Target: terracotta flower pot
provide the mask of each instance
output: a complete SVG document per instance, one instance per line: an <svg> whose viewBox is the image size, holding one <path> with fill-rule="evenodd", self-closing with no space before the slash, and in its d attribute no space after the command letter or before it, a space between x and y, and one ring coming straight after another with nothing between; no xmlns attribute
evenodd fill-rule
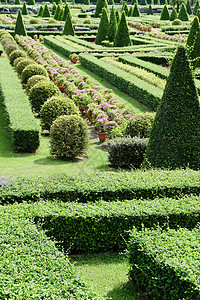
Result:
<svg viewBox="0 0 200 300"><path fill-rule="evenodd" d="M108 138L108 133L106 132L99 132L98 134L99 140L105 142Z"/></svg>

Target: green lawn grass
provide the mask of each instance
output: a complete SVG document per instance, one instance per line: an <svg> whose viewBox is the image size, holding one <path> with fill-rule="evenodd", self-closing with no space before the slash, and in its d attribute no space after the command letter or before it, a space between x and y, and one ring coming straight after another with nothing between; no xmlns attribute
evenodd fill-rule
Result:
<svg viewBox="0 0 200 300"><path fill-rule="evenodd" d="M93 291L105 299L120 300L139 300L146 299L142 292L138 291L133 282L129 281L128 274L128 262L125 256L120 254L94 254L92 255L87 255L71 256L71 261L75 266L77 272L87 285L91 287Z"/></svg>

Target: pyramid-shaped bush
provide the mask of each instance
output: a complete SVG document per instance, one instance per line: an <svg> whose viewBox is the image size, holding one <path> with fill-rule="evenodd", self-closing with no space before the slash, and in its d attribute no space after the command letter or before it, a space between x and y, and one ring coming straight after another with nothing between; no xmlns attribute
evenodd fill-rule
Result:
<svg viewBox="0 0 200 300"><path fill-rule="evenodd" d="M60 15L61 7L60 5L57 5L54 15L54 19L57 20L59 20Z"/></svg>
<svg viewBox="0 0 200 300"><path fill-rule="evenodd" d="M50 17L51 16L50 13L49 9L47 4L45 4L43 13L43 17Z"/></svg>
<svg viewBox="0 0 200 300"><path fill-rule="evenodd" d="M127 17L128 15L128 6L126 2L123 4L123 7L122 9L125 13Z"/></svg>
<svg viewBox="0 0 200 300"><path fill-rule="evenodd" d="M117 22L114 6L113 5L111 10L110 17L109 27L108 34L108 38L110 42L113 42L115 38L117 30L118 27Z"/></svg>
<svg viewBox="0 0 200 300"><path fill-rule="evenodd" d="M140 12L138 6L137 2L136 4L135 2L132 15L134 17L140 17Z"/></svg>
<svg viewBox="0 0 200 300"><path fill-rule="evenodd" d="M16 34L25 36L27 35L25 27L23 21L21 11L19 10L15 26L15 30L14 32L15 36Z"/></svg>
<svg viewBox="0 0 200 300"><path fill-rule="evenodd" d="M161 13L161 14L160 20L169 20L170 18L169 10L168 9L166 5L167 4L165 4Z"/></svg>
<svg viewBox="0 0 200 300"><path fill-rule="evenodd" d="M178 20L179 19L183 21L188 21L189 19L187 12L186 7L184 3L182 3L180 9L178 16Z"/></svg>
<svg viewBox="0 0 200 300"><path fill-rule="evenodd" d="M197 16L196 15L192 22L190 30L188 36L186 44L188 48L189 47L190 47L194 45L197 35L197 34L199 30L200 24L199 25L199 20Z"/></svg>
<svg viewBox="0 0 200 300"><path fill-rule="evenodd" d="M191 1L187 0L186 9L188 14L191 15L192 13L191 4L190 6L190 2Z"/></svg>
<svg viewBox="0 0 200 300"><path fill-rule="evenodd" d="M188 55L191 61L192 66L195 68L200 67L200 29L199 27L194 43L191 48L189 52L189 55Z"/></svg>
<svg viewBox="0 0 200 300"><path fill-rule="evenodd" d="M106 40L107 38L108 40L108 37L109 23L108 16L106 8L103 8L102 12L102 16L100 22L98 30L95 41L95 45L96 44L100 45L102 41Z"/></svg>
<svg viewBox="0 0 200 300"><path fill-rule="evenodd" d="M22 15L28 15L29 14L27 9L26 2L23 3L22 11Z"/></svg>
<svg viewBox="0 0 200 300"><path fill-rule="evenodd" d="M74 36L75 34L71 19L71 15L72 14L68 13L64 28L63 33L63 35L70 35Z"/></svg>
<svg viewBox="0 0 200 300"><path fill-rule="evenodd" d="M131 41L128 27L126 19L125 13L123 10L121 17L118 27L118 29L115 37L114 44L115 47L121 47L130 46L132 44Z"/></svg>
<svg viewBox="0 0 200 300"><path fill-rule="evenodd" d="M151 4L150 4L147 11L147 15L153 15L153 12Z"/></svg>
<svg viewBox="0 0 200 300"><path fill-rule="evenodd" d="M131 0L131 4L134 5L134 4L138 4L138 1L136 0Z"/></svg>
<svg viewBox="0 0 200 300"><path fill-rule="evenodd" d="M53 3L52 10L51 14L54 16L57 6L56 3Z"/></svg>
<svg viewBox="0 0 200 300"><path fill-rule="evenodd" d="M102 12L103 8L106 8L107 11L109 11L107 0L97 0L95 13L94 15L95 17L99 17Z"/></svg>
<svg viewBox="0 0 200 300"><path fill-rule="evenodd" d="M170 21L173 21L178 18L178 15L176 10L174 6L173 8L170 16Z"/></svg>
<svg viewBox="0 0 200 300"><path fill-rule="evenodd" d="M199 2L200 1L196 0L195 5L193 10L193 14L196 15L197 14L197 10L200 8L199 3Z"/></svg>
<svg viewBox="0 0 200 300"><path fill-rule="evenodd" d="M41 5L37 14L38 17L42 17L43 15L44 9L45 8Z"/></svg>
<svg viewBox="0 0 200 300"><path fill-rule="evenodd" d="M35 5L35 0L28 0L27 4L30 5Z"/></svg>
<svg viewBox="0 0 200 300"><path fill-rule="evenodd" d="M186 50L182 45L178 49L172 64L171 69L161 101L156 114L146 151L143 167L164 168L174 169L188 167L194 169L200 169L200 108L198 96L193 77L186 54Z"/></svg>
<svg viewBox="0 0 200 300"><path fill-rule="evenodd" d="M70 14L70 10L68 5L66 2L65 6L62 18L62 21L66 21L66 19L69 12Z"/></svg>

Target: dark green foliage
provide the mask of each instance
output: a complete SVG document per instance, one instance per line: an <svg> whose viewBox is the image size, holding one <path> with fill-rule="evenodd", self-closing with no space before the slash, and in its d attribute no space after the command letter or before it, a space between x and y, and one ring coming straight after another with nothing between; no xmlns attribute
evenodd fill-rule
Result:
<svg viewBox="0 0 200 300"><path fill-rule="evenodd" d="M114 7L113 5L111 11L110 16L110 20L109 24L108 37L109 41L112 42L114 41L117 30L118 24L117 26L117 21Z"/></svg>
<svg viewBox="0 0 200 300"><path fill-rule="evenodd" d="M31 88L29 95L29 100L31 104L33 112L39 113L43 104L44 104L47 99L55 95L59 95L60 93L60 92L57 86L51 81L40 81Z"/></svg>
<svg viewBox="0 0 200 300"><path fill-rule="evenodd" d="M126 19L125 12L123 11L121 16L120 23L119 23L117 32L115 37L114 44L115 47L122 47L129 46L131 45L131 41L128 27Z"/></svg>
<svg viewBox="0 0 200 300"><path fill-rule="evenodd" d="M192 13L191 4L190 6L190 2L191 1L187 0L186 9L188 14L191 15Z"/></svg>
<svg viewBox="0 0 200 300"><path fill-rule="evenodd" d="M17 49L17 50L12 51L10 55L9 54L9 58L11 65L13 65L15 60L16 59L20 57L22 57L26 58L26 56L25 52L24 52L21 50Z"/></svg>
<svg viewBox="0 0 200 300"><path fill-rule="evenodd" d="M63 32L63 35L69 35L74 36L75 34L74 29L72 24L71 15L72 14L68 13L65 24Z"/></svg>
<svg viewBox="0 0 200 300"><path fill-rule="evenodd" d="M23 2L22 13L22 15L28 15L29 14L27 9L26 2Z"/></svg>
<svg viewBox="0 0 200 300"><path fill-rule="evenodd" d="M178 19L178 15L175 7L173 7L170 17L170 21L175 21L173 20Z"/></svg>
<svg viewBox="0 0 200 300"><path fill-rule="evenodd" d="M43 15L44 9L45 8L41 5L38 12L37 16L40 17L44 16Z"/></svg>
<svg viewBox="0 0 200 300"><path fill-rule="evenodd" d="M108 5L113 5L111 6L115 5L114 0L109 0L108 3Z"/></svg>
<svg viewBox="0 0 200 300"><path fill-rule="evenodd" d="M146 113L142 113L134 115L134 116L127 121L127 127L126 125L125 135L127 136L134 137L136 136L141 138L145 138L149 137L153 122L154 121L155 113L151 113L147 112Z"/></svg>
<svg viewBox="0 0 200 300"><path fill-rule="evenodd" d="M199 19L196 15L191 24L191 26L190 31L188 36L187 41L186 43L188 47L192 47L190 46L194 45L195 39L196 41L197 34L199 30Z"/></svg>
<svg viewBox="0 0 200 300"><path fill-rule="evenodd" d="M151 4L150 4L147 11L147 15L153 15L153 12Z"/></svg>
<svg viewBox="0 0 200 300"><path fill-rule="evenodd" d="M32 18L31 20L30 18L29 24L40 24L40 21L36 18Z"/></svg>
<svg viewBox="0 0 200 300"><path fill-rule="evenodd" d="M168 5L168 3L169 5L168 0L165 0L165 4Z"/></svg>
<svg viewBox="0 0 200 300"><path fill-rule="evenodd" d="M160 20L169 20L170 18L169 12L167 7L166 4L165 4L162 10Z"/></svg>
<svg viewBox="0 0 200 300"><path fill-rule="evenodd" d="M21 75L21 80L23 84L26 84L29 78L35 75L42 75L48 77L48 74L46 70L42 65L34 64L35 65L28 66L24 69Z"/></svg>
<svg viewBox="0 0 200 300"><path fill-rule="evenodd" d="M23 21L21 11L19 10L16 23L15 25L15 29L14 34L22 35L26 36L27 35L25 27Z"/></svg>
<svg viewBox="0 0 200 300"><path fill-rule="evenodd" d="M106 8L103 8L102 11L102 15L99 26L95 41L95 44L100 45L102 41L106 40L108 39L109 23L108 16Z"/></svg>
<svg viewBox="0 0 200 300"><path fill-rule="evenodd" d="M200 67L200 29L199 27L196 38L193 45L192 45L191 49L189 49L188 55L191 61L191 63L194 68L199 67Z"/></svg>
<svg viewBox="0 0 200 300"><path fill-rule="evenodd" d="M28 0L27 4L30 5L35 5L35 0Z"/></svg>
<svg viewBox="0 0 200 300"><path fill-rule="evenodd" d="M85 0L83 1L84 5L90 5L90 0ZM111 0L113 1L115 0Z"/></svg>
<svg viewBox="0 0 200 300"><path fill-rule="evenodd" d="M200 19L200 8L198 8L196 16Z"/></svg>
<svg viewBox="0 0 200 300"><path fill-rule="evenodd" d="M15 0L15 5L19 5L20 4L20 0Z"/></svg>
<svg viewBox="0 0 200 300"><path fill-rule="evenodd" d="M79 115L79 110L75 104L74 105L74 101L66 97L62 96L53 96L44 103L42 107L40 112L41 124L43 130L50 130L50 128L53 122L58 116L65 115Z"/></svg>
<svg viewBox="0 0 200 300"><path fill-rule="evenodd" d="M70 13L70 10L68 5L66 2L65 6L62 18L62 21L66 21L68 13Z"/></svg>
<svg viewBox="0 0 200 300"><path fill-rule="evenodd" d="M52 13L50 13L54 16L57 6L54 2L52 8Z"/></svg>
<svg viewBox="0 0 200 300"><path fill-rule="evenodd" d="M193 10L193 14L196 15L197 14L197 10L200 8L199 3L199 2L200 1L196 0L195 5Z"/></svg>
<svg viewBox="0 0 200 300"><path fill-rule="evenodd" d="M59 19L61 8L61 6L59 5L57 5L54 15L54 19L56 20L60 20Z"/></svg>
<svg viewBox="0 0 200 300"><path fill-rule="evenodd" d="M133 6L130 6L129 13L128 11L128 16L131 17L133 13Z"/></svg>
<svg viewBox="0 0 200 300"><path fill-rule="evenodd" d="M139 232L134 228L131 234L131 238L128 247L128 253L130 265L130 277L140 286L142 281L142 284L148 291L149 296L153 299L157 300L162 299L200 299L199 285L199 270L200 266L199 257L199 225L191 231L182 227L177 230L171 229L164 230L160 227L155 230L146 229Z"/></svg>
<svg viewBox="0 0 200 300"><path fill-rule="evenodd" d="M147 1L145 0L141 0L141 4L142 6L147 5Z"/></svg>
<svg viewBox="0 0 200 300"><path fill-rule="evenodd" d="M108 160L111 165L115 167L124 168L140 168L144 158L144 154L146 149L146 147L148 140L137 137L132 138L128 137L127 138L123 138L113 139L109 141L108 142Z"/></svg>
<svg viewBox="0 0 200 300"><path fill-rule="evenodd" d="M17 44L13 41L11 41L11 42L6 44L4 48L5 51L8 56L12 53L10 52L14 52L13 51L18 49L18 48Z"/></svg>
<svg viewBox="0 0 200 300"><path fill-rule="evenodd" d="M144 166L148 166L162 168L168 168L172 169L189 167L190 168L199 169L200 165L200 117L199 119L200 110L199 101L194 81L186 55L186 51L182 45L178 49L172 64L170 72L160 105L159 105L153 125L147 148Z"/></svg>
<svg viewBox="0 0 200 300"><path fill-rule="evenodd" d="M131 0L131 4L134 5L134 4L138 4L138 0Z"/></svg>
<svg viewBox="0 0 200 300"><path fill-rule="evenodd" d="M95 17L99 17L102 12L102 11L104 7L107 11L108 12L109 10L107 0L97 0L95 13L94 15Z"/></svg>
<svg viewBox="0 0 200 300"><path fill-rule="evenodd" d="M31 111L27 96L22 89L21 85L19 81L16 73L14 72L7 59L5 59L0 61L0 68L5 71L0 72L0 81L1 83L0 96L4 110L5 117L8 122L8 126L7 127L9 131L12 145L14 151L19 152L35 152L39 145L39 127L36 122ZM15 51L20 51L19 49Z"/></svg>
<svg viewBox="0 0 200 300"><path fill-rule="evenodd" d="M50 17L50 12L47 4L45 4L43 13L42 17Z"/></svg>
<svg viewBox="0 0 200 300"><path fill-rule="evenodd" d="M140 12L138 6L138 5L136 2L134 5L133 12L132 16L135 17L140 17Z"/></svg>
<svg viewBox="0 0 200 300"><path fill-rule="evenodd" d="M27 82L26 86L26 90L29 95L29 93L30 91L33 86L42 80L48 81L49 79L49 77L42 75L34 75L30 77Z"/></svg>
<svg viewBox="0 0 200 300"><path fill-rule="evenodd" d="M36 63L32 60L25 58L19 62L16 66L15 68L18 74L20 75L23 71L25 67L31 64L35 64Z"/></svg>
<svg viewBox="0 0 200 300"><path fill-rule="evenodd" d="M59 21L62 21L64 12L64 9L61 7L59 18Z"/></svg>
<svg viewBox="0 0 200 300"><path fill-rule="evenodd" d="M15 59L13 65L15 69L17 65L20 61L21 61L25 59L24 57L19 57Z"/></svg>
<svg viewBox="0 0 200 300"><path fill-rule="evenodd" d="M123 4L122 10L125 12L126 16L128 16L128 6L126 2Z"/></svg>
<svg viewBox="0 0 200 300"><path fill-rule="evenodd" d="M183 21L188 21L189 20L185 4L183 3L182 2L178 16L178 20L179 19Z"/></svg>
<svg viewBox="0 0 200 300"><path fill-rule="evenodd" d="M64 115L57 118L53 123L50 130L50 151L53 156L63 159L71 159L81 155L85 154L88 147L89 141L89 132L87 122L78 115Z"/></svg>
<svg viewBox="0 0 200 300"><path fill-rule="evenodd" d="M182 21L180 19L176 19L172 22L172 26L181 26L182 25Z"/></svg>
<svg viewBox="0 0 200 300"><path fill-rule="evenodd" d="M121 16L119 15L121 15L119 10L116 9L115 12L116 16L117 24L119 24Z"/></svg>

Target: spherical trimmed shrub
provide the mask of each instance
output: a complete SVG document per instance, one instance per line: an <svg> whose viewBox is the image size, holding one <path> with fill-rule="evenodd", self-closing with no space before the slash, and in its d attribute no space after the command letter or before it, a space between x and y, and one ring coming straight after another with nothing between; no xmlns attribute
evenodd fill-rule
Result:
<svg viewBox="0 0 200 300"><path fill-rule="evenodd" d="M5 47L4 48L5 51L8 56L12 53L11 52L15 51L15 50L19 49L17 45L14 41L9 42L11 43L6 43Z"/></svg>
<svg viewBox="0 0 200 300"><path fill-rule="evenodd" d="M22 57L26 58L26 56L25 52L24 52L21 50L15 50L9 55L9 59L12 66L13 65L16 58L17 59L18 57Z"/></svg>
<svg viewBox="0 0 200 300"><path fill-rule="evenodd" d="M25 59L24 57L20 57L16 59L15 60L13 64L14 68L16 68L17 64L21 61Z"/></svg>
<svg viewBox="0 0 200 300"><path fill-rule="evenodd" d="M81 117L77 115L70 115L68 116L64 115L58 117L53 123L50 130L50 151L53 156L63 159L71 159L84 154L87 149L89 142L89 133L88 129L87 122Z"/></svg>
<svg viewBox="0 0 200 300"><path fill-rule="evenodd" d="M49 81L49 77L48 77L41 75L35 75L31 77L28 80L26 85L26 89L27 93L29 93L32 87L36 84L41 81Z"/></svg>
<svg viewBox="0 0 200 300"><path fill-rule="evenodd" d="M136 137L132 138L128 137L130 138L118 138L110 140L107 145L108 147L108 160L111 165L115 167L124 168L140 168L142 163L144 159L144 154L147 146L148 140L148 139Z"/></svg>
<svg viewBox="0 0 200 300"><path fill-rule="evenodd" d="M128 136L133 137L137 136L141 138L145 138L149 137L151 128L154 120L155 114L156 113L152 113L146 112L147 113L142 113L135 115L131 118L128 120L125 132L125 135Z"/></svg>
<svg viewBox="0 0 200 300"><path fill-rule="evenodd" d="M59 95L60 94L60 90L59 89L53 82L49 81L42 81L34 85L30 91L29 95L29 99L31 103L33 111L37 113L39 113L43 104L44 104L47 99L55 95Z"/></svg>
<svg viewBox="0 0 200 300"><path fill-rule="evenodd" d="M0 40L3 47L5 48L6 45L11 42L15 42L9 37L5 37Z"/></svg>
<svg viewBox="0 0 200 300"><path fill-rule="evenodd" d="M57 24L58 23L55 19L51 18L47 21L47 23L52 24Z"/></svg>
<svg viewBox="0 0 200 300"><path fill-rule="evenodd" d="M17 73L21 75L21 74L25 68L26 67L29 65L33 65L36 63L32 60L30 59L26 59L26 58L22 60L17 64L15 70L16 68Z"/></svg>
<svg viewBox="0 0 200 300"><path fill-rule="evenodd" d="M40 21L38 19L34 18L32 18L31 20L30 18L29 24L40 24Z"/></svg>
<svg viewBox="0 0 200 300"><path fill-rule="evenodd" d="M175 19L172 23L172 25L176 25L174 26L178 25L182 25L182 21L179 19Z"/></svg>
<svg viewBox="0 0 200 300"><path fill-rule="evenodd" d="M29 78L35 75L42 75L48 77L48 74L46 70L43 66L36 64L33 66L32 64L30 67L30 65L26 67L23 71L21 75L21 80L23 84L26 84Z"/></svg>
<svg viewBox="0 0 200 300"><path fill-rule="evenodd" d="M53 122L58 116L65 115L79 115L79 110L72 100L68 98L61 95L59 96L54 96L47 100L43 105L41 109L40 114L42 129L45 130L50 130L50 128Z"/></svg>

